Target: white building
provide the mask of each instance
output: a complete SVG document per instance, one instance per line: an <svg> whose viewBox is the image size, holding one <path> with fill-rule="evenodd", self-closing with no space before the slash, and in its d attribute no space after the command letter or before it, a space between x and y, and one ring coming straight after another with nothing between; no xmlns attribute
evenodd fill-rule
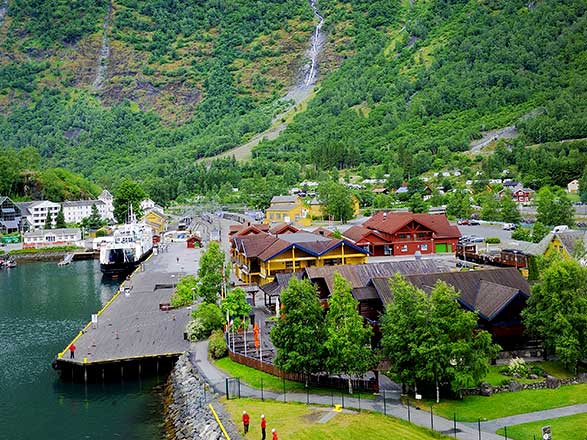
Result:
<svg viewBox="0 0 587 440"><path fill-rule="evenodd" d="M105 219L110 220L114 220L114 210L113 201L114 197L109 191L103 190L101 194L98 196L98 200L102 201L104 204Z"/></svg>
<svg viewBox="0 0 587 440"><path fill-rule="evenodd" d="M567 192L576 194L577 193L579 192L579 181L577 180L571 180L567 185Z"/></svg>
<svg viewBox="0 0 587 440"><path fill-rule="evenodd" d="M142 201L141 200L140 206L143 211L143 212L147 212L148 210L153 209L156 205L154 201L150 199L146 199Z"/></svg>
<svg viewBox="0 0 587 440"><path fill-rule="evenodd" d="M62 203L65 222L68 223L79 223L92 215L92 207L95 205L102 220L108 220L106 205L102 200L82 200L80 201L67 201Z"/></svg>
<svg viewBox="0 0 587 440"><path fill-rule="evenodd" d="M64 246L83 245L82 241L81 230L78 228L65 228L61 229L39 230L24 233L23 248L38 248L54 246Z"/></svg>
<svg viewBox="0 0 587 440"><path fill-rule="evenodd" d="M44 229L48 213L51 217L52 221L52 227L54 227L57 214L58 214L61 208L60 204L49 201L34 201L32 202L16 203L21 212L21 215L26 218L32 230Z"/></svg>

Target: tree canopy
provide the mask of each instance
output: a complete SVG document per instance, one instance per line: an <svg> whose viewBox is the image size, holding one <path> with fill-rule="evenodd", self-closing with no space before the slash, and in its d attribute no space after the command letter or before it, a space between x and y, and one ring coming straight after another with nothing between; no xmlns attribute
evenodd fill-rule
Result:
<svg viewBox="0 0 587 440"><path fill-rule="evenodd" d="M133 212L138 220L142 215L141 202L146 198L146 194L140 185L128 179L121 182L114 194L114 199L113 203L114 207L114 216L119 223L124 223L127 219L129 211L129 207L132 206Z"/></svg>

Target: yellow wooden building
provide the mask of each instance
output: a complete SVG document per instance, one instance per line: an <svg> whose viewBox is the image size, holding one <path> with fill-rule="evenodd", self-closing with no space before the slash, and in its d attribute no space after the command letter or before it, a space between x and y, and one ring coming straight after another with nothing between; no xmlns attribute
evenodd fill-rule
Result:
<svg viewBox="0 0 587 440"><path fill-rule="evenodd" d="M255 283L261 285L271 282L277 273L289 273L299 271L306 267L315 267L366 263L368 259L368 254L366 250L356 246L349 242L307 232L295 232L276 236L269 234L258 234L234 238L231 251L235 274L239 280L245 283Z"/></svg>
<svg viewBox="0 0 587 440"><path fill-rule="evenodd" d="M305 207L301 198L294 195L292 196L274 196L271 201L270 207L266 209L264 222L267 224L276 222L295 223L303 226L307 226L311 225L311 218L309 213L309 209Z"/></svg>
<svg viewBox="0 0 587 440"><path fill-rule="evenodd" d="M167 218L164 213L156 209L151 209L145 213L142 219L147 224L152 228L154 233L158 235L166 229L167 222Z"/></svg>
<svg viewBox="0 0 587 440"><path fill-rule="evenodd" d="M546 256L556 253L560 255L564 258L573 258L583 265L587 265L587 255L585 255L587 247L587 231L579 230L568 230L562 232L551 234L552 237L548 246L544 254Z"/></svg>

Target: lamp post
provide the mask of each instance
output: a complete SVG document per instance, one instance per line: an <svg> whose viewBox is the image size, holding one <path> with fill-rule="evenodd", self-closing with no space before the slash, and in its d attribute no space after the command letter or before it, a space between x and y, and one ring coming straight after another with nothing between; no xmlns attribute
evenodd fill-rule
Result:
<svg viewBox="0 0 587 440"><path fill-rule="evenodd" d="M196 288L191 288L192 294L192 304L195 303L195 294Z"/></svg>

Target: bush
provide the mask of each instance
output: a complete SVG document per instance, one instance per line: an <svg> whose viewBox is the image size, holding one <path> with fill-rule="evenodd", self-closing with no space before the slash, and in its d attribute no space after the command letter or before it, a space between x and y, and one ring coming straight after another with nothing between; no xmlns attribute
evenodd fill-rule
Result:
<svg viewBox="0 0 587 440"><path fill-rule="evenodd" d="M219 307L215 304L206 303L202 303L192 314L193 319L201 321L204 331L204 335L202 339L207 337L215 330L221 329L224 322L224 317Z"/></svg>
<svg viewBox="0 0 587 440"><path fill-rule="evenodd" d="M196 288L197 284L195 277L191 276L187 276L182 278L178 284L175 292L172 297L170 302L172 307L183 307L188 305L193 302L193 294L192 288Z"/></svg>
<svg viewBox="0 0 587 440"><path fill-rule="evenodd" d="M205 339L208 335L206 333L204 324L201 319L193 319L187 323L186 328L186 332L189 340L193 342Z"/></svg>
<svg viewBox="0 0 587 440"><path fill-rule="evenodd" d="M500 238L496 237L489 237L485 239L485 242L488 244L497 244L501 243L501 242Z"/></svg>
<svg viewBox="0 0 587 440"><path fill-rule="evenodd" d="M213 359L219 359L226 356L228 354L228 350L224 334L221 330L215 330L211 335L209 339L209 346L208 350L209 352L209 356Z"/></svg>
<svg viewBox="0 0 587 440"><path fill-rule="evenodd" d="M528 373L528 367L524 360L524 359L518 357L513 359L509 363L508 370L509 374L513 376L516 375L520 377L527 377Z"/></svg>

